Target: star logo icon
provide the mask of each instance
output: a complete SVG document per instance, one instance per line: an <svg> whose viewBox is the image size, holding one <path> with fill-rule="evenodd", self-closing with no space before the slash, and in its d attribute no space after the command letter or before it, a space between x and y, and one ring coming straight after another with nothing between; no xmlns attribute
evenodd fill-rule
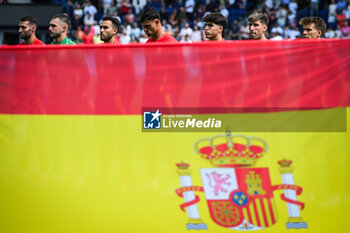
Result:
<svg viewBox="0 0 350 233"><path fill-rule="evenodd" d="M154 113L152 113L153 118L152 118L151 122L153 122L155 120L159 121L159 116L161 116L161 112L160 114L159 109L156 109L158 110Z"/></svg>

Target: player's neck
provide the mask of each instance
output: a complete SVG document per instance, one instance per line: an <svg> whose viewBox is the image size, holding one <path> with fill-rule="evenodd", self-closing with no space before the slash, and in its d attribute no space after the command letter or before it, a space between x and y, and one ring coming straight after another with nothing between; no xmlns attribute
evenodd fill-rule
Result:
<svg viewBox="0 0 350 233"><path fill-rule="evenodd" d="M59 37L55 39L55 43L58 44L60 44L67 36L67 35L62 33Z"/></svg>
<svg viewBox="0 0 350 233"><path fill-rule="evenodd" d="M212 41L222 41L223 40L222 35L223 34L218 34L217 36L212 39Z"/></svg>
<svg viewBox="0 0 350 233"><path fill-rule="evenodd" d="M266 35L261 35L263 36L259 39L263 41L269 40L264 36Z"/></svg>
<svg viewBox="0 0 350 233"><path fill-rule="evenodd" d="M116 38L114 35L110 40L106 41L105 42L105 43L109 43L113 44L116 40Z"/></svg>
<svg viewBox="0 0 350 233"><path fill-rule="evenodd" d="M36 37L35 34L31 34L31 36L25 39L25 44L30 44L34 41Z"/></svg>
<svg viewBox="0 0 350 233"><path fill-rule="evenodd" d="M156 32L153 36L152 34L152 38L153 40L157 40L161 38L162 38L165 33L161 27L160 27L158 31L156 31Z"/></svg>

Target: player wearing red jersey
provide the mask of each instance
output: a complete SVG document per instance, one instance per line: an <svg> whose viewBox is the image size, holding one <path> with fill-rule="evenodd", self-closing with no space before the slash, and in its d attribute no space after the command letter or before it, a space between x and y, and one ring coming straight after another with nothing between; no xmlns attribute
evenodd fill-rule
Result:
<svg viewBox="0 0 350 233"><path fill-rule="evenodd" d="M24 41L19 45L45 45L43 42L38 39L37 38L35 34L37 27L37 21L34 17L30 16L25 16L20 19L19 28L19 32L20 38L24 39Z"/></svg>
<svg viewBox="0 0 350 233"><path fill-rule="evenodd" d="M222 35L222 33L228 22L227 18L220 13L214 12L216 13L211 13L206 15L203 19L203 20L205 23L204 30L206 38L210 40L211 41L224 41L224 39Z"/></svg>
<svg viewBox="0 0 350 233"><path fill-rule="evenodd" d="M120 26L120 23L118 19L110 16L105 16L105 18L104 16L100 25L100 39L106 43L114 44L116 45L121 44L116 36Z"/></svg>
<svg viewBox="0 0 350 233"><path fill-rule="evenodd" d="M266 37L266 29L267 31L269 21L267 17L264 13L254 13L248 17L249 27L250 35L251 39L258 40L268 40Z"/></svg>
<svg viewBox="0 0 350 233"><path fill-rule="evenodd" d="M150 37L146 43L157 42L167 43L178 42L177 40L165 32L163 31L162 26L160 20L160 16L156 10L155 8L148 8L142 13L141 18L141 24L146 35Z"/></svg>

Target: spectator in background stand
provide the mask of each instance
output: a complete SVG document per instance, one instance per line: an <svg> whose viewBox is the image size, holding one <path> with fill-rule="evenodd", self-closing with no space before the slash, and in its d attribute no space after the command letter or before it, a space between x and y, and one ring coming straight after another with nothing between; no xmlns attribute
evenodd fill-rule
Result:
<svg viewBox="0 0 350 233"><path fill-rule="evenodd" d="M191 41L193 42L197 42L202 41L202 33L200 29L199 31L199 27L196 25L194 25L194 30L191 37Z"/></svg>
<svg viewBox="0 0 350 233"><path fill-rule="evenodd" d="M83 25L83 21L82 18L79 18L79 15L74 15L74 17L71 23L72 23L72 30L75 31L77 30L79 25Z"/></svg>
<svg viewBox="0 0 350 233"><path fill-rule="evenodd" d="M123 32L120 38L120 43L123 44L127 44L131 42L131 38L127 33Z"/></svg>
<svg viewBox="0 0 350 233"><path fill-rule="evenodd" d="M350 0L346 8L345 9L346 18L349 20L350 20Z"/></svg>
<svg viewBox="0 0 350 233"><path fill-rule="evenodd" d="M287 18L288 16L288 21L289 25L293 25L292 26L296 25L295 19L296 19L295 13L294 15L293 12L289 10L288 11L288 15Z"/></svg>
<svg viewBox="0 0 350 233"><path fill-rule="evenodd" d="M117 2L116 0L112 0L112 1L109 7L107 7L106 12L105 14L108 15L113 15L114 12L117 11Z"/></svg>
<svg viewBox="0 0 350 233"><path fill-rule="evenodd" d="M93 42L93 34L94 34L91 29L91 26L87 26L89 27L86 27L84 31L83 42L85 44L92 44Z"/></svg>
<svg viewBox="0 0 350 233"><path fill-rule="evenodd" d="M86 4L84 8L84 13L85 15L89 12L93 19L94 19L97 12L97 10L95 6L91 4L91 1L90 0L86 0L85 4Z"/></svg>
<svg viewBox="0 0 350 233"><path fill-rule="evenodd" d="M145 0L132 0L132 6L134 7L136 15L138 15L141 11L142 9L146 9L144 8L145 6L147 1Z"/></svg>
<svg viewBox="0 0 350 233"><path fill-rule="evenodd" d="M335 1L336 0L332 0L332 1L328 8L328 23L329 27L336 28L336 21L337 9L337 5Z"/></svg>
<svg viewBox="0 0 350 233"><path fill-rule="evenodd" d="M285 30L285 38L293 40L297 38L300 38L301 34L297 27L292 27L291 24L287 30Z"/></svg>
<svg viewBox="0 0 350 233"><path fill-rule="evenodd" d="M131 9L131 5L128 0L122 0L120 10L120 14L122 18L129 12L129 9Z"/></svg>
<svg viewBox="0 0 350 233"><path fill-rule="evenodd" d="M83 25L78 25L78 29L77 29L75 37L76 37L76 42L79 43L83 43L83 38L85 34L83 30Z"/></svg>
<svg viewBox="0 0 350 233"><path fill-rule="evenodd" d="M318 10L319 6L319 0L311 0L310 3L310 15L318 15L319 9Z"/></svg>
<svg viewBox="0 0 350 233"><path fill-rule="evenodd" d="M94 32L94 36L99 35L100 35L100 26L98 24L97 20L95 20L92 26Z"/></svg>
<svg viewBox="0 0 350 233"><path fill-rule="evenodd" d="M336 38L336 36L335 31L331 28L327 28L325 35L325 38L332 39L332 38Z"/></svg>
<svg viewBox="0 0 350 233"><path fill-rule="evenodd" d="M312 17L306 17L301 19L299 23L300 24L303 26L303 32L304 38L311 39L321 39L322 35L325 33L326 29L326 25L324 21L319 17L315 16L310 16Z"/></svg>
<svg viewBox="0 0 350 233"><path fill-rule="evenodd" d="M298 4L297 4L296 0L291 0L291 1L288 5L289 10L296 16L298 8Z"/></svg>
<svg viewBox="0 0 350 233"><path fill-rule="evenodd" d="M192 42L189 36L187 35L186 34L183 38L182 36L180 42L183 43L192 43Z"/></svg>
<svg viewBox="0 0 350 233"><path fill-rule="evenodd" d="M125 16L125 20L128 24L132 25L135 21L135 15L133 14L131 9L129 9L127 14Z"/></svg>
<svg viewBox="0 0 350 233"><path fill-rule="evenodd" d="M247 23L248 22L245 22L241 25L239 33L240 35L240 39L243 40L248 40L250 37L250 32L249 27Z"/></svg>
<svg viewBox="0 0 350 233"><path fill-rule="evenodd" d="M239 40L240 30L240 28L238 24L238 20L234 20L232 24L229 36L231 40ZM249 34L248 37L249 39Z"/></svg>
<svg viewBox="0 0 350 233"><path fill-rule="evenodd" d="M185 1L186 15L188 20L193 21L194 10L195 2L194 0L187 0Z"/></svg>
<svg viewBox="0 0 350 233"><path fill-rule="evenodd" d="M165 43L170 42L178 42L178 41L167 33L163 31L161 23L159 14L156 10L155 8L149 8L144 11L143 12L141 16L141 24L143 28L145 33L150 37L148 41L145 43L157 42L161 42Z"/></svg>
<svg viewBox="0 0 350 233"><path fill-rule="evenodd" d="M336 17L337 23L340 27L343 27L344 26L344 22L347 20L345 12L345 10L342 10L339 14L338 13Z"/></svg>
<svg viewBox="0 0 350 233"><path fill-rule="evenodd" d="M258 40L268 40L266 37L266 31L268 27L268 23L269 23L267 16L263 13L254 13L248 17L249 27L250 35L251 39Z"/></svg>
<svg viewBox="0 0 350 233"><path fill-rule="evenodd" d="M193 32L193 30L189 25L189 23L185 23L185 25L180 31L180 36L185 38L185 37L187 34L190 38Z"/></svg>
<svg viewBox="0 0 350 233"><path fill-rule="evenodd" d="M335 31L335 38L341 38L341 28L338 24L337 27Z"/></svg>
<svg viewBox="0 0 350 233"><path fill-rule="evenodd" d="M139 42L142 43L146 43L148 40L148 36L143 32L141 32L141 37L139 38Z"/></svg>
<svg viewBox="0 0 350 233"><path fill-rule="evenodd" d="M87 12L87 13L84 17L84 24L85 26L89 26L93 25L94 21L95 21L91 14L89 13L91 12Z"/></svg>
<svg viewBox="0 0 350 233"><path fill-rule="evenodd" d="M71 24L70 20L68 16L64 14L57 14L51 18L49 26L49 36L54 39L52 43L50 44L63 45L75 45L75 43L69 39L68 39L67 35L70 28Z"/></svg>
<svg viewBox="0 0 350 233"><path fill-rule="evenodd" d="M273 34L276 33L281 36L282 36L284 31L282 27L281 27L277 24L271 29L271 33Z"/></svg>
<svg viewBox="0 0 350 233"><path fill-rule="evenodd" d="M108 9L110 8L113 0L103 0L103 13L106 14Z"/></svg>
<svg viewBox="0 0 350 233"><path fill-rule="evenodd" d="M104 43L100 38L100 34L96 34L93 39L93 43L95 44L99 44Z"/></svg>
<svg viewBox="0 0 350 233"><path fill-rule="evenodd" d="M184 7L180 7L179 10L178 14L177 14L176 18L180 27L183 27L184 25L187 21L187 16L186 11Z"/></svg>
<svg viewBox="0 0 350 233"><path fill-rule="evenodd" d="M110 43L116 45L120 44L120 43L117 37L117 34L120 27L120 21L114 17L106 16L105 17L104 16L100 25L100 39L105 43Z"/></svg>
<svg viewBox="0 0 350 233"><path fill-rule="evenodd" d="M135 41L136 42L138 42L139 38L141 34L141 31L137 24L138 23L134 23L133 25L132 23L131 34L130 32L131 36L131 39Z"/></svg>
<svg viewBox="0 0 350 233"><path fill-rule="evenodd" d="M69 17L71 19L75 18L74 17L74 6L71 0L67 0L66 2L63 2L63 6L62 13L66 13Z"/></svg>
<svg viewBox="0 0 350 233"><path fill-rule="evenodd" d="M211 13L206 15L203 19L203 20L205 23L204 29L206 38L210 40L211 41L224 41L224 39L222 35L223 31L227 25L228 21L227 18L220 13L214 12L216 13Z"/></svg>
<svg viewBox="0 0 350 233"><path fill-rule="evenodd" d="M344 26L341 28L342 38L346 38L346 39L350 38L350 29L348 21L344 21Z"/></svg>
<svg viewBox="0 0 350 233"><path fill-rule="evenodd" d="M73 14L78 16L80 20L81 19L83 18L83 16L84 12L80 4L76 1L74 5L74 9Z"/></svg>
<svg viewBox="0 0 350 233"><path fill-rule="evenodd" d="M227 18L229 17L229 11L228 11L223 3L221 3L220 8L220 13Z"/></svg>
<svg viewBox="0 0 350 233"><path fill-rule="evenodd" d="M346 3L347 4L345 0L338 0L337 4L337 8L338 12L340 12L346 7Z"/></svg>
<svg viewBox="0 0 350 233"><path fill-rule="evenodd" d="M269 39L273 41L278 41L283 40L283 38L277 30L276 32L274 32L272 33L272 37Z"/></svg>
<svg viewBox="0 0 350 233"><path fill-rule="evenodd" d="M37 38L35 34L36 33L37 25L38 24L36 18L32 16L25 16L20 19L19 26L19 32L20 38L24 39L24 41L19 45L45 45L43 42L38 39Z"/></svg>
<svg viewBox="0 0 350 233"><path fill-rule="evenodd" d="M288 13L284 6L282 5L280 5L278 11L276 13L277 23L282 27L284 27L286 25L287 17L287 13Z"/></svg>

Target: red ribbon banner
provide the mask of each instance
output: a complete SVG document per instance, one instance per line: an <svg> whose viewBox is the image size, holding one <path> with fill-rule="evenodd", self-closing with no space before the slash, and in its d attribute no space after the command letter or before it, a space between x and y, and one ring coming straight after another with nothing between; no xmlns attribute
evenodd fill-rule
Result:
<svg viewBox="0 0 350 233"><path fill-rule="evenodd" d="M298 186L294 185L275 185L271 187L273 191L278 190L286 190L284 189L294 190L296 191L296 195L300 195L302 192L302 188ZM302 210L304 209L305 205L305 204L299 201L286 198L284 194L281 194L281 199L289 203L295 204L300 206Z"/></svg>
<svg viewBox="0 0 350 233"><path fill-rule="evenodd" d="M189 191L199 191L204 192L203 187L195 186L191 186L189 187L182 187L175 190L177 191L175 191L179 197L183 198L183 193ZM194 204L198 203L200 201L199 196L195 195L195 199L191 201L184 203L180 205L181 210L185 212L185 208Z"/></svg>

